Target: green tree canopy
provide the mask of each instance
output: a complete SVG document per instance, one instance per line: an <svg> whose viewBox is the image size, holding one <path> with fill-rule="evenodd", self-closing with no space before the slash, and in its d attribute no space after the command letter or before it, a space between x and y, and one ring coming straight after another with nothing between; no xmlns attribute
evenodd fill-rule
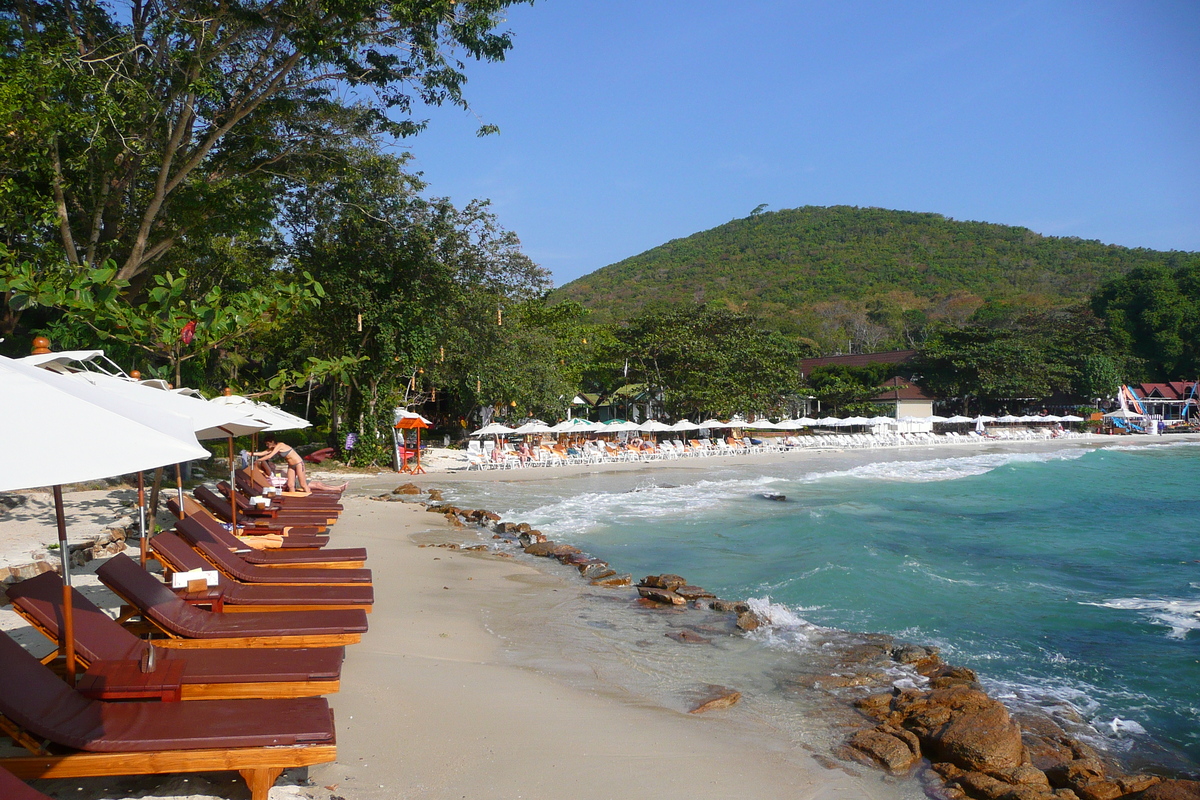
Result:
<svg viewBox="0 0 1200 800"><path fill-rule="evenodd" d="M1200 372L1200 259L1180 266L1150 266L1137 268L1128 274L1105 285L1093 298L1092 306L1098 316L1105 320L1119 346L1142 361L1141 377L1157 380L1194 379Z"/></svg>

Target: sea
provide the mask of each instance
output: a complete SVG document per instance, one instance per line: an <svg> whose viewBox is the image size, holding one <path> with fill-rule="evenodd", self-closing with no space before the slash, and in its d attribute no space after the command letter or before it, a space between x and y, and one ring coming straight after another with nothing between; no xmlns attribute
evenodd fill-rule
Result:
<svg viewBox="0 0 1200 800"><path fill-rule="evenodd" d="M627 604L587 602L555 611L560 642L541 655L543 662L574 647L581 662L609 659L608 667L590 667L635 693L676 695L687 690L674 676L689 670L714 683L778 689L781 665L794 664L840 634L881 633L902 641L936 645L947 662L973 668L990 694L1014 706L1036 706L1080 722L1093 744L1132 761L1195 774L1200 761L1200 443L1165 442L1151 445L1105 446L1051 443L1035 449L1005 448L957 453L950 447L852 453L704 466L703 459L554 479L453 484L452 500L498 511L506 520L528 522L557 541L568 542L636 577L670 571L727 599L751 599L773 622L767 629L730 637L714 654L678 656L647 629L659 622L630 620ZM830 744L802 726L803 708L788 723L787 698L780 694L757 707L804 742ZM493 620L496 631L511 638L531 620ZM538 658L533 651L514 646L521 658Z"/></svg>

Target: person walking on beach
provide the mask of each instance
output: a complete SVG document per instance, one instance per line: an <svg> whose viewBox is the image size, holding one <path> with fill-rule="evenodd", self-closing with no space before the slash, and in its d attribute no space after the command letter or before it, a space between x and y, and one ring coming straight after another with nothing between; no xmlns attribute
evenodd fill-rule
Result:
<svg viewBox="0 0 1200 800"><path fill-rule="evenodd" d="M274 436L269 435L264 438L264 444L267 449L263 451L252 453L253 457L258 460L268 460L278 455L283 455L287 464L287 492L296 491L297 486L301 492L309 493L310 490L305 471L304 461L294 448L277 440Z"/></svg>

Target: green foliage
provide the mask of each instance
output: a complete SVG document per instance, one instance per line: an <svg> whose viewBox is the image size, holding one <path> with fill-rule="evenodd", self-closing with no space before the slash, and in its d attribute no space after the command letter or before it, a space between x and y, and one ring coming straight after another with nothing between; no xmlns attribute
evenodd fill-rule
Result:
<svg viewBox="0 0 1200 800"><path fill-rule="evenodd" d="M992 325L975 323L959 328L942 325L932 331L913 366L923 388L937 396L980 400L989 408L1003 401L1042 398L1058 391L1085 398L1112 396L1127 365L1104 325L1084 307L1066 309L1006 318L989 315Z"/></svg>
<svg viewBox="0 0 1200 800"><path fill-rule="evenodd" d="M411 115L418 106L448 103L464 106L465 59L500 61L512 44L508 33L496 30L512 0L348 0L326 4L241 0L212 4L184 0L93 2L89 0L10 0L0 8L0 242L37 269L58 258L77 266L116 261L122 281L187 264L171 258L176 247L186 242L263 230L271 224L276 205L294 188L295 175L314 161L334 162L346 142L417 133L425 124Z"/></svg>
<svg viewBox="0 0 1200 800"><path fill-rule="evenodd" d="M608 384L613 388L620 383L644 383L652 393L659 393L667 412L674 416L729 416L736 412L776 413L797 391L799 359L810 354L799 342L781 333L762 328L755 318L719 307L683 304L673 307L656 307L631 320L627 326L617 329L606 360L614 366L621 361L622 375L610 374ZM624 359L629 363L628 375L624 375Z"/></svg>
<svg viewBox="0 0 1200 800"><path fill-rule="evenodd" d="M823 411L837 416L873 416L881 411L881 406L873 400L885 391L884 382L897 374L898 364L871 363L862 366L826 365L813 368L807 377L807 391L819 400Z"/></svg>
<svg viewBox="0 0 1200 800"><path fill-rule="evenodd" d="M1025 228L954 220L935 214L840 206L762 212L674 241L593 272L555 291L554 300L575 300L591 310L597 322L630 320L652 300L669 304L689 302L716 303L761 317L766 325L815 339L828 352L866 352L919 346L931 321L960 325L984 302L1012 303L1027 310L1057 307L1084 299L1103 282L1139 266L1164 263L1171 254L1113 246L1072 238L1043 237Z"/></svg>
<svg viewBox="0 0 1200 800"><path fill-rule="evenodd" d="M1118 345L1142 361L1143 368L1138 376L1154 380L1194 379L1200 372L1200 258L1180 266L1155 265L1137 268L1105 285L1094 297L1092 306L1098 316L1105 319Z"/></svg>

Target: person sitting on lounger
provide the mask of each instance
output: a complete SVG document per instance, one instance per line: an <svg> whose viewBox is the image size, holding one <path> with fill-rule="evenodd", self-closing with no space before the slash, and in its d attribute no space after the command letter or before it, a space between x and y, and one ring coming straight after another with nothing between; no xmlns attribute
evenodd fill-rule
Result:
<svg viewBox="0 0 1200 800"><path fill-rule="evenodd" d="M283 456L287 464L287 491L296 491L297 486L301 492L309 492L310 490L305 471L304 461L295 449L289 445L278 441L274 436L268 435L264 438L265 451L251 453L254 458L263 461L269 460L277 456Z"/></svg>

